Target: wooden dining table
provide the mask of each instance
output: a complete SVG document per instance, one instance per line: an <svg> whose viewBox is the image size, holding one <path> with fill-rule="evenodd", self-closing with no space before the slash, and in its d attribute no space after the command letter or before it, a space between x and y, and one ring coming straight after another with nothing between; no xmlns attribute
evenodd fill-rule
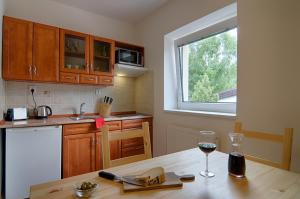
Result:
<svg viewBox="0 0 300 199"><path fill-rule="evenodd" d="M161 166L168 172L174 171L177 175L188 174L194 174L196 177L194 181L184 183L182 188L171 188L125 193L122 189L122 184L111 181L98 177L98 172L94 172L64 179L37 185L31 187L30 194L30 199L72 199L76 198L73 188L76 183L84 181L93 181L100 184L99 188L93 193L92 199L115 199L120 198L124 199L147 198L174 198L197 199L240 199L244 198L259 199L300 199L300 174L276 168L246 160L246 177L239 179L228 175L227 167L228 161L228 154L216 151L209 155L209 170L215 173L215 177L211 178L206 178L199 175L200 171L205 169L205 155L199 149L195 148L146 160L105 170L118 175L124 175L139 174L151 168Z"/></svg>

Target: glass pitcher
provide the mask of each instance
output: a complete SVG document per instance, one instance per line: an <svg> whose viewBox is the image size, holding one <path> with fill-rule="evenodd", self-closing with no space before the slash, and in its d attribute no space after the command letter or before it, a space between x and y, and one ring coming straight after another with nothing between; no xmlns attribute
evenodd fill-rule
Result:
<svg viewBox="0 0 300 199"><path fill-rule="evenodd" d="M229 155L228 166L228 171L230 175L240 178L245 177L245 169L246 171L245 158L242 149L243 134L237 133L230 133L229 135L232 149Z"/></svg>

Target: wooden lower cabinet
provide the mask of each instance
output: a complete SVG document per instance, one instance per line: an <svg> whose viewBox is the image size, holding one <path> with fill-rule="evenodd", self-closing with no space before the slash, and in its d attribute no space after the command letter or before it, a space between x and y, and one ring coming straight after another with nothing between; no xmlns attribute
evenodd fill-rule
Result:
<svg viewBox="0 0 300 199"><path fill-rule="evenodd" d="M103 169L102 152L102 134L100 130L96 129L94 123L83 123L79 124L72 124L64 125L63 130L63 178L69 177ZM143 140L139 138L133 138L129 139L120 141L114 141L110 143L111 159L117 159L130 156L141 154L144 152ZM151 141L152 139L152 120L148 119L142 120L130 120L105 122L109 125L111 132L121 130L122 126L128 129L128 127L141 128L142 122L147 121L150 123L150 127Z"/></svg>
<svg viewBox="0 0 300 199"><path fill-rule="evenodd" d="M70 135L64 136L63 141L63 178L69 177L86 173L90 172L95 170L95 149L94 145L95 141L95 134L93 133L88 133L86 134L82 134Z"/></svg>

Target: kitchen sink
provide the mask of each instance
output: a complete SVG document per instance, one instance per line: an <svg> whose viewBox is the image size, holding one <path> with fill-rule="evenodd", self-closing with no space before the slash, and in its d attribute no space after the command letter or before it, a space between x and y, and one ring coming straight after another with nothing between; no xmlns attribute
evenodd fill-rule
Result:
<svg viewBox="0 0 300 199"><path fill-rule="evenodd" d="M90 119L94 119L100 117L95 115L93 116L87 116L83 115L83 116L74 117L70 117L70 119L77 121L81 120Z"/></svg>

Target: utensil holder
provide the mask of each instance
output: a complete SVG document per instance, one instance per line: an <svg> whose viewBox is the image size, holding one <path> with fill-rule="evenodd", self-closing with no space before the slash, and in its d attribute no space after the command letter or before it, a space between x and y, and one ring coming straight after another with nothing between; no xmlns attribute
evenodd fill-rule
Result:
<svg viewBox="0 0 300 199"><path fill-rule="evenodd" d="M104 117L109 117L111 114L112 105L110 104L104 103L100 103L100 108L99 113L102 117L106 118Z"/></svg>

